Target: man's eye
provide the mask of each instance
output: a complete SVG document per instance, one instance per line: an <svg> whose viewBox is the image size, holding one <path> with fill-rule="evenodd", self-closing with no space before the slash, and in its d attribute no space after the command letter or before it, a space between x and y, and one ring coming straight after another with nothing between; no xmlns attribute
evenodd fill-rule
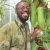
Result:
<svg viewBox="0 0 50 50"><path fill-rule="evenodd" d="M24 7L21 7L21 9L24 9Z"/></svg>
<svg viewBox="0 0 50 50"><path fill-rule="evenodd" d="M27 9L30 9L30 7L27 7Z"/></svg>

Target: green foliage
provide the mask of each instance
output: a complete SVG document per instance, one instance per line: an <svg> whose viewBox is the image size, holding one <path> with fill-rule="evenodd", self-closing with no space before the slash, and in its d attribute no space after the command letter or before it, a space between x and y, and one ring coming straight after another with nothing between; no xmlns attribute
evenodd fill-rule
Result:
<svg viewBox="0 0 50 50"><path fill-rule="evenodd" d="M44 17L46 20L46 16L49 11L50 10L46 10L48 9L46 8L43 9L44 13Z"/></svg>
<svg viewBox="0 0 50 50"><path fill-rule="evenodd" d="M0 18L2 21L3 11L3 6L6 5L11 7L15 10L16 9L12 6L7 4L2 4L2 3L4 0L1 0L0 5L1 5L0 8ZM6 1L8 0L5 0ZM4 10L5 10L5 9L4 8Z"/></svg>
<svg viewBox="0 0 50 50"><path fill-rule="evenodd" d="M2 20L3 11L1 6L0 9L0 16L2 17L0 17Z"/></svg>
<svg viewBox="0 0 50 50"><path fill-rule="evenodd" d="M46 1L48 0L42 0L45 5L46 5Z"/></svg>
<svg viewBox="0 0 50 50"><path fill-rule="evenodd" d="M1 0L0 5L1 5L0 8L0 17L1 15L0 19L2 20L3 12L2 7L2 3L4 0ZM8 0L5 0L6 1Z"/></svg>
<svg viewBox="0 0 50 50"><path fill-rule="evenodd" d="M50 32L48 32L47 30L42 32L44 33L42 34L38 34L37 37L39 37L43 42L48 41L46 42L50 42Z"/></svg>
<svg viewBox="0 0 50 50"><path fill-rule="evenodd" d="M34 40L31 44L31 50L37 50L39 47L40 46L36 44ZM36 47L35 48L35 46L36 46Z"/></svg>
<svg viewBox="0 0 50 50"><path fill-rule="evenodd" d="M1 4L2 3L4 0L1 0ZM5 0L6 1L8 0Z"/></svg>

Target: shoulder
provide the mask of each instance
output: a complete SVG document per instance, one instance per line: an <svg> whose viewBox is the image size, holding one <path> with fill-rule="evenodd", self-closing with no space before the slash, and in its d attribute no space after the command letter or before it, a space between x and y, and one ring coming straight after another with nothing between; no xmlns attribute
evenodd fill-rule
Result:
<svg viewBox="0 0 50 50"><path fill-rule="evenodd" d="M0 28L0 35L1 33L10 32L12 27L11 26L16 22L13 21L11 22L10 22L4 25Z"/></svg>
<svg viewBox="0 0 50 50"><path fill-rule="evenodd" d="M11 21L13 22L10 22L4 25L0 28L0 30L3 29L11 29L12 26L16 25L15 21Z"/></svg>

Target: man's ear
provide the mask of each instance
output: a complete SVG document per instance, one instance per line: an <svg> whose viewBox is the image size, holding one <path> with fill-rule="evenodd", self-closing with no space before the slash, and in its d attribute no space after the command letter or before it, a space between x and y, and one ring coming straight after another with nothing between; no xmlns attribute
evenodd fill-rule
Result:
<svg viewBox="0 0 50 50"><path fill-rule="evenodd" d="M15 10L16 15L17 14L17 10Z"/></svg>

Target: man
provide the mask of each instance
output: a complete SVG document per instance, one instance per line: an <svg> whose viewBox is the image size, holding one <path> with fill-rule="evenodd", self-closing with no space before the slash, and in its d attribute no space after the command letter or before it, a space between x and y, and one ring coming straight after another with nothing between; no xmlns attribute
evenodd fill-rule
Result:
<svg viewBox="0 0 50 50"><path fill-rule="evenodd" d="M15 12L17 15L17 19L16 20L11 22L12 23L9 23L4 26L0 28L0 50L30 50L30 37L28 36L30 36L29 32L29 28L27 23L25 22L28 20L30 12L30 8L27 3L28 2L23 1L19 2L16 6L16 8ZM31 42L35 39L36 35L40 33L41 31L40 27L38 26L34 31L31 37Z"/></svg>

